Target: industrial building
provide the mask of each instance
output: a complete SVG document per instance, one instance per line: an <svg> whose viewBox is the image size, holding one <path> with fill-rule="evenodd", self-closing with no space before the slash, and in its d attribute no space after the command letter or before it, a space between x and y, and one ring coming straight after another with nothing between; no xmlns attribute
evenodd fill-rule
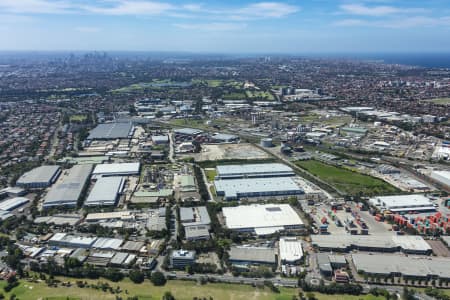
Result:
<svg viewBox="0 0 450 300"><path fill-rule="evenodd" d="M74 248L91 248L97 239L96 237L88 237L76 236L70 235L66 233L56 233L50 238L48 242L50 246L54 246Z"/></svg>
<svg viewBox="0 0 450 300"><path fill-rule="evenodd" d="M430 177L445 187L449 189L450 189L450 171L432 171Z"/></svg>
<svg viewBox="0 0 450 300"><path fill-rule="evenodd" d="M139 175L140 171L140 163L138 162L135 162L131 163L120 163L104 164L100 164L96 166L93 172L93 176L100 177L100 176L104 177L111 176L124 176Z"/></svg>
<svg viewBox="0 0 450 300"><path fill-rule="evenodd" d="M196 256L196 252L194 251L189 251L181 249L179 250L174 250L171 252L170 259L170 265L175 269L183 269L187 266L193 265L195 262Z"/></svg>
<svg viewBox="0 0 450 300"><path fill-rule="evenodd" d="M194 137L202 133L203 133L203 131L198 129L186 128L182 128L180 129L175 129L174 131L175 135L180 136Z"/></svg>
<svg viewBox="0 0 450 300"><path fill-rule="evenodd" d="M117 204L118 196L122 191L124 186L125 181L123 177L100 177L96 182L87 199L84 204L84 206L113 206Z"/></svg>
<svg viewBox="0 0 450 300"><path fill-rule="evenodd" d="M239 137L235 135L229 134L217 133L211 136L211 141L215 143L232 143L237 142L239 141Z"/></svg>
<svg viewBox="0 0 450 300"><path fill-rule="evenodd" d="M382 211L390 211L396 213L407 213L412 211L421 212L431 212L436 210L429 198L419 194L412 194L410 195L386 196L380 196L372 198L369 200L371 204L377 207Z"/></svg>
<svg viewBox="0 0 450 300"><path fill-rule="evenodd" d="M233 265L244 266L265 265L274 266L277 262L275 254L275 249L266 247L251 247L239 246L237 247L231 247L229 253L229 260Z"/></svg>
<svg viewBox="0 0 450 300"><path fill-rule="evenodd" d="M98 238L92 246L92 248L104 250L119 250L124 241L123 239L107 238Z"/></svg>
<svg viewBox="0 0 450 300"><path fill-rule="evenodd" d="M299 264L303 257L303 252L301 240L299 240L295 237L281 237L279 243L279 250L280 260L282 264Z"/></svg>
<svg viewBox="0 0 450 300"><path fill-rule="evenodd" d="M357 271L369 274L374 274L387 276L391 275L396 276L400 276L408 278L437 279L450 279L450 259L442 257L426 257L428 258L395 255L369 254L352 254L352 259Z"/></svg>
<svg viewBox="0 0 450 300"><path fill-rule="evenodd" d="M20 187L28 189L37 188L44 188L48 187L54 183L57 179L61 172L61 168L59 166L51 165L44 165L46 166L41 166L33 169L25 173L17 180L16 185Z"/></svg>
<svg viewBox="0 0 450 300"><path fill-rule="evenodd" d="M200 207L180 207L180 222L183 226L185 231L185 238L188 240L205 240L210 238L209 232L211 220L207 210L205 206Z"/></svg>
<svg viewBox="0 0 450 300"><path fill-rule="evenodd" d="M401 236L397 235L369 236L365 235L311 235L312 245L322 251L335 251L348 252L352 250L387 252L394 252L401 251L405 253L428 255L432 253L432 249L428 243L420 236L409 236L405 235Z"/></svg>
<svg viewBox="0 0 450 300"><path fill-rule="evenodd" d="M216 180L214 182L217 196L223 196L225 200L239 200L243 198L274 197L280 197L297 196L305 193L295 182L292 178L274 177L272 178L250 178L238 179Z"/></svg>
<svg viewBox="0 0 450 300"><path fill-rule="evenodd" d="M109 123L99 124L95 129L91 130L87 140L104 140L123 139L130 138L133 133L133 126L131 122L126 123Z"/></svg>
<svg viewBox="0 0 450 300"><path fill-rule="evenodd" d="M166 135L155 135L151 137L153 144L157 145L161 145L168 144L169 142L169 137Z"/></svg>
<svg viewBox="0 0 450 300"><path fill-rule="evenodd" d="M61 182L53 186L46 196L43 204L43 208L45 209L57 206L75 207L85 187L88 182L92 169L92 165L74 165L68 172L67 176L63 178Z"/></svg>
<svg viewBox="0 0 450 300"><path fill-rule="evenodd" d="M0 210L3 211L11 211L29 202L31 200L30 199L23 197L17 197L9 199L0 202Z"/></svg>
<svg viewBox="0 0 450 300"><path fill-rule="evenodd" d="M317 257L317 263L320 272L323 276L330 277L333 275L333 270L335 270L343 268L347 265L347 262L344 255L334 255L327 253L318 253L316 257Z"/></svg>
<svg viewBox="0 0 450 300"><path fill-rule="evenodd" d="M216 167L217 174L216 179L230 179L253 178L276 177L295 176L295 172L289 166L279 163L268 163L266 164L256 164L234 165L221 165Z"/></svg>
<svg viewBox="0 0 450 300"><path fill-rule="evenodd" d="M295 210L288 204L256 204L251 205L232 207L224 207L222 211L226 226L228 229L240 232L244 232L253 233L257 235L265 235L272 234L276 232L295 231L304 228L304 224Z"/></svg>

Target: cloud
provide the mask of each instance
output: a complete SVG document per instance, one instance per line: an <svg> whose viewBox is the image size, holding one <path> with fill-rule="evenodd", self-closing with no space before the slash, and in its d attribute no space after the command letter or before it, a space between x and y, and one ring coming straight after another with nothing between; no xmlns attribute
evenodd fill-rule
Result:
<svg viewBox="0 0 450 300"><path fill-rule="evenodd" d="M69 12L73 7L69 2L57 0L52 1L48 0L0 0L0 11L10 12L10 13L33 14L61 14Z"/></svg>
<svg viewBox="0 0 450 300"><path fill-rule="evenodd" d="M368 16L377 17L391 15L396 14L415 13L419 13L426 12L426 10L422 8L401 8L390 6L369 6L358 4L345 4L340 6L342 12L348 14L364 16Z"/></svg>
<svg viewBox="0 0 450 300"><path fill-rule="evenodd" d="M0 14L0 24L16 24L14 25L32 22L35 20L33 17L20 15L12 14Z"/></svg>
<svg viewBox="0 0 450 300"><path fill-rule="evenodd" d="M420 16L415 16L411 17L407 17L391 19L380 20L374 21L358 19L348 19L340 20L334 23L335 26L359 26L384 28L397 29L404 29L420 27L420 28L427 27L450 27L450 16L440 17L435 18Z"/></svg>
<svg viewBox="0 0 450 300"><path fill-rule="evenodd" d="M295 13L299 11L299 7L283 3L275 2L261 2L257 3L254 3L242 8L235 10L232 14L232 18L239 19L269 18L279 18Z"/></svg>
<svg viewBox="0 0 450 300"><path fill-rule="evenodd" d="M135 1L121 0L116 3L112 6L107 7L91 6L85 6L84 9L90 12L98 14L115 15L159 15L175 9L176 7L168 3L163 2L145 1Z"/></svg>
<svg viewBox="0 0 450 300"><path fill-rule="evenodd" d="M75 31L86 33L96 33L101 31L102 29L98 27L93 27L79 26L81 27L77 27L76 26Z"/></svg>
<svg viewBox="0 0 450 300"><path fill-rule="evenodd" d="M173 24L175 27L188 30L213 31L228 31L244 29L248 25L244 23L219 22L213 22L211 23L179 23Z"/></svg>

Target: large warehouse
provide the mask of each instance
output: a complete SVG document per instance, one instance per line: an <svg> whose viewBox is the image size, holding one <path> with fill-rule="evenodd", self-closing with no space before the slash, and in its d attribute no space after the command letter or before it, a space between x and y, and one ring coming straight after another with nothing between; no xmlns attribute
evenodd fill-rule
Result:
<svg viewBox="0 0 450 300"><path fill-rule="evenodd" d="M216 179L229 179L252 178L275 177L291 176L295 176L295 172L291 168L286 165L279 163L269 163L265 164L256 164L234 165L222 165L216 167L217 174Z"/></svg>
<svg viewBox="0 0 450 300"><path fill-rule="evenodd" d="M125 181L123 177L102 177L98 179L83 206L113 206L117 204L118 196L121 192L123 188Z"/></svg>
<svg viewBox="0 0 450 300"><path fill-rule="evenodd" d="M88 140L104 140L119 139L123 139L130 138L133 133L133 127L132 123L106 123L104 124L100 124L95 128L91 131L87 139Z"/></svg>
<svg viewBox="0 0 450 300"><path fill-rule="evenodd" d="M87 183L92 170L92 165L75 165L68 171L68 175L63 178L61 182L53 186L46 196L43 204L43 208L49 208L57 206L64 206L75 207Z"/></svg>
<svg viewBox="0 0 450 300"><path fill-rule="evenodd" d="M352 259L358 272L362 271L367 274L390 275L408 277L433 279L432 278L450 279L450 258L438 257L431 258L430 257L422 258L417 257L394 255L370 254L352 254Z"/></svg>
<svg viewBox="0 0 450 300"><path fill-rule="evenodd" d="M33 188L45 188L49 186L54 183L57 179L61 172L61 167L54 165L45 165L33 169L25 173L17 180L16 185L20 187L28 189Z"/></svg>
<svg viewBox="0 0 450 300"><path fill-rule="evenodd" d="M216 194L219 196L223 196L225 200L238 200L242 198L270 197L279 196L285 197L290 196L294 196L304 194L304 191L296 184L292 178L276 177L271 178L251 178L239 179L217 180L214 182L216 190Z"/></svg>
<svg viewBox="0 0 450 300"><path fill-rule="evenodd" d="M0 202L0 211L11 211L29 202L31 200L30 199L23 197L17 197L9 199Z"/></svg>
<svg viewBox="0 0 450 300"><path fill-rule="evenodd" d="M390 211L396 213L407 213L412 211L421 212L428 212L436 210L429 198L419 194L412 194L410 195L386 196L382 196L371 198L370 201L371 204L379 208L383 211Z"/></svg>
<svg viewBox="0 0 450 300"><path fill-rule="evenodd" d="M305 225L295 210L289 204L255 204L253 205L249 205L233 207L224 207L222 211L225 222L227 228L236 231L254 233L257 235L267 235L282 231L292 231L302 229Z"/></svg>
<svg viewBox="0 0 450 300"><path fill-rule="evenodd" d="M120 163L104 164L100 164L96 166L93 172L93 175L97 177L100 176L106 177L107 176L122 176L139 175L140 169L140 163L138 162L135 162L131 163Z"/></svg>
<svg viewBox="0 0 450 300"><path fill-rule="evenodd" d="M412 254L422 254L427 255L432 253L432 249L428 243L420 236L409 236L405 235L401 236L397 235L374 236L368 235L348 235L311 235L312 245L322 251L334 251L349 252L353 250L387 252L395 252L400 251Z"/></svg>
<svg viewBox="0 0 450 300"><path fill-rule="evenodd" d="M431 178L433 179L447 188L450 189L450 171L434 171L432 172L431 173Z"/></svg>

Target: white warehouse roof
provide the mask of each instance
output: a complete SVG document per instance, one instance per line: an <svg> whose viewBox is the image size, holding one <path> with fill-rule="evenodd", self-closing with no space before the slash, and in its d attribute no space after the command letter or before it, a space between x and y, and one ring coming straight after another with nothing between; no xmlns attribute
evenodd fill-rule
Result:
<svg viewBox="0 0 450 300"><path fill-rule="evenodd" d="M140 164L139 162L135 162L131 163L120 163L104 164L100 164L96 166L93 172L93 175L102 175L106 176L123 175L137 175L139 174Z"/></svg>
<svg viewBox="0 0 450 300"><path fill-rule="evenodd" d="M49 185L54 182L60 170L60 167L55 165L45 165L33 169L25 173L17 180L16 185L20 186L24 186L26 187L35 184Z"/></svg>
<svg viewBox="0 0 450 300"><path fill-rule="evenodd" d="M294 263L299 261L303 256L303 252L301 240L299 240L295 237L281 237L279 243L280 258L282 262L290 263Z"/></svg>
<svg viewBox="0 0 450 300"><path fill-rule="evenodd" d="M84 204L86 206L115 205L117 200L118 194L122 191L124 183L124 177L102 177L98 179Z"/></svg>
<svg viewBox="0 0 450 300"><path fill-rule="evenodd" d="M0 210L6 211L10 211L27 203L31 200L30 199L23 197L18 197L14 198L5 200L0 203Z"/></svg>
<svg viewBox="0 0 450 300"><path fill-rule="evenodd" d="M253 230L266 233L275 232L283 229L286 227L299 226L303 226L303 223L296 211L289 204L261 204L263 205L256 204L251 205L232 207L225 207L222 209L226 224L229 229L236 230Z"/></svg>
<svg viewBox="0 0 450 300"><path fill-rule="evenodd" d="M395 212L407 211L416 210L435 210L433 204L430 199L422 195L418 194L413 194L409 195L387 196L381 196L370 199L370 201L373 205Z"/></svg>
<svg viewBox="0 0 450 300"><path fill-rule="evenodd" d="M431 178L432 178L445 186L450 188L450 171L434 171L432 172L431 173Z"/></svg>

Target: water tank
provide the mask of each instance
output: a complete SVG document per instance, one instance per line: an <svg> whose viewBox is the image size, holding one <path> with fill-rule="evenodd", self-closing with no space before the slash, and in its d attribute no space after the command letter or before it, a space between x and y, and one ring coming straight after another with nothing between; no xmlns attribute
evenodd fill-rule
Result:
<svg viewBox="0 0 450 300"><path fill-rule="evenodd" d="M273 147L273 140L270 138L263 138L260 143L262 147L267 147L265 148L272 147Z"/></svg>

